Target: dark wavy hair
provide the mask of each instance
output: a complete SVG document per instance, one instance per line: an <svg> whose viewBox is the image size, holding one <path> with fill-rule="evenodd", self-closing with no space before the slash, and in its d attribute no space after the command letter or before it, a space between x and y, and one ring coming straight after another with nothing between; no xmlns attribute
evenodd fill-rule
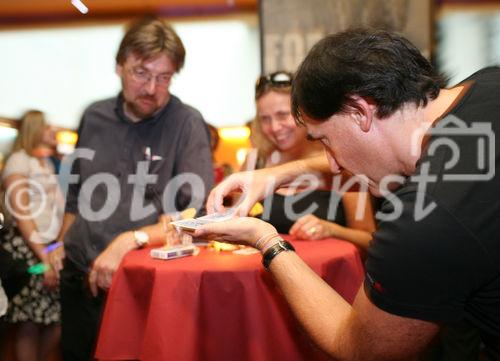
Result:
<svg viewBox="0 0 500 361"><path fill-rule="evenodd" d="M407 102L425 106L429 100L435 99L446 82L414 45L401 35L383 30L367 29L353 29L326 37L318 42L310 51L296 73L292 87L292 113L299 123L303 123L301 113L320 121L327 119L336 113L344 111L346 106L350 105L352 95L357 95L371 99L377 106L377 116L383 118L389 116Z"/></svg>

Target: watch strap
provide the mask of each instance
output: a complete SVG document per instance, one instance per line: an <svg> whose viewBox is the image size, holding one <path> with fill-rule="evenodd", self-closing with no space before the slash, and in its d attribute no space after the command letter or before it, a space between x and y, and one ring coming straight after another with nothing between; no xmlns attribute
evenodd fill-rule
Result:
<svg viewBox="0 0 500 361"><path fill-rule="evenodd" d="M266 251L263 256L262 262L265 268L268 269L271 262L276 256L282 252L286 251L295 251L295 249L292 244L286 241L282 240L280 240L275 244L268 249Z"/></svg>

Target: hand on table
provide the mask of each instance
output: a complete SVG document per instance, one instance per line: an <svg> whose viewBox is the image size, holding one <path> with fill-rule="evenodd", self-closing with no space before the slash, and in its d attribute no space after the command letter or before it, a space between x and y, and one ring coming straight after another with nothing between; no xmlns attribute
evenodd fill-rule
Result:
<svg viewBox="0 0 500 361"><path fill-rule="evenodd" d="M302 217L296 221L290 229L289 233L294 237L299 239L308 240L317 240L325 238L332 237L331 227L333 223L319 218L311 214L309 214Z"/></svg>
<svg viewBox="0 0 500 361"><path fill-rule="evenodd" d="M214 239L220 241L243 244L251 246L255 246L255 244L261 237L272 234L278 234L274 226L259 219L250 217L237 217L227 221L218 222L207 224L197 229L194 234L195 237Z"/></svg>
<svg viewBox="0 0 500 361"><path fill-rule="evenodd" d="M276 183L274 173L266 169L262 169L255 171L249 171L232 174L212 190L207 200L207 213L222 212L226 210L223 204L224 198L234 191L241 191L242 193L238 203L234 207L236 211L236 215L243 216L247 215L255 203L262 199L273 191L279 184Z"/></svg>
<svg viewBox="0 0 500 361"><path fill-rule="evenodd" d="M105 290L109 289L111 285L113 276L126 253L132 249L129 241L133 239L130 232L124 232L112 241L108 246L95 260L89 275L89 284L91 292L94 297L98 295L98 288Z"/></svg>

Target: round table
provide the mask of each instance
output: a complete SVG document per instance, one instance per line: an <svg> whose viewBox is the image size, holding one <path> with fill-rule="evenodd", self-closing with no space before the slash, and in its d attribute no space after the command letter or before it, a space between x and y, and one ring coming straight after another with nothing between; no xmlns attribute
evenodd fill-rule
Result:
<svg viewBox="0 0 500 361"><path fill-rule="evenodd" d="M145 361L162 360L233 361L237 360L260 361L266 360L309 361L326 359L325 355L314 346L295 320L288 306L273 281L272 275L263 269L260 254L240 255L203 249L198 256L167 260L152 259L149 255L149 248L130 252L124 259L114 278L108 295L96 351L96 359L121 360L139 359ZM364 278L363 266L357 249L351 244L340 240L302 241L285 236L295 247L297 252L307 264L351 304Z"/></svg>

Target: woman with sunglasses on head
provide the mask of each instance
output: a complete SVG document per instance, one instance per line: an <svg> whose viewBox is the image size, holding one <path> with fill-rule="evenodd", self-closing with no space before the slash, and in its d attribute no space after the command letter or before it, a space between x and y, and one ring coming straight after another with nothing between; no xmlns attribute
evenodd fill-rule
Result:
<svg viewBox="0 0 500 361"><path fill-rule="evenodd" d="M331 177L318 174L310 174L285 189L281 189L263 200L264 210L260 217L274 225L279 233L289 233L296 238L314 240L326 238L339 238L351 242L363 250L367 248L375 227L372 209L368 193L347 192L343 195L331 191ZM282 71L258 78L255 91L256 117L252 126L252 135L257 151L250 154L244 167L250 169L273 166L295 160L313 157L324 151L321 143L308 141L306 128L297 125L291 113L291 92L292 74ZM358 202L364 208L363 217L355 217ZM297 219L298 213L303 215Z"/></svg>

